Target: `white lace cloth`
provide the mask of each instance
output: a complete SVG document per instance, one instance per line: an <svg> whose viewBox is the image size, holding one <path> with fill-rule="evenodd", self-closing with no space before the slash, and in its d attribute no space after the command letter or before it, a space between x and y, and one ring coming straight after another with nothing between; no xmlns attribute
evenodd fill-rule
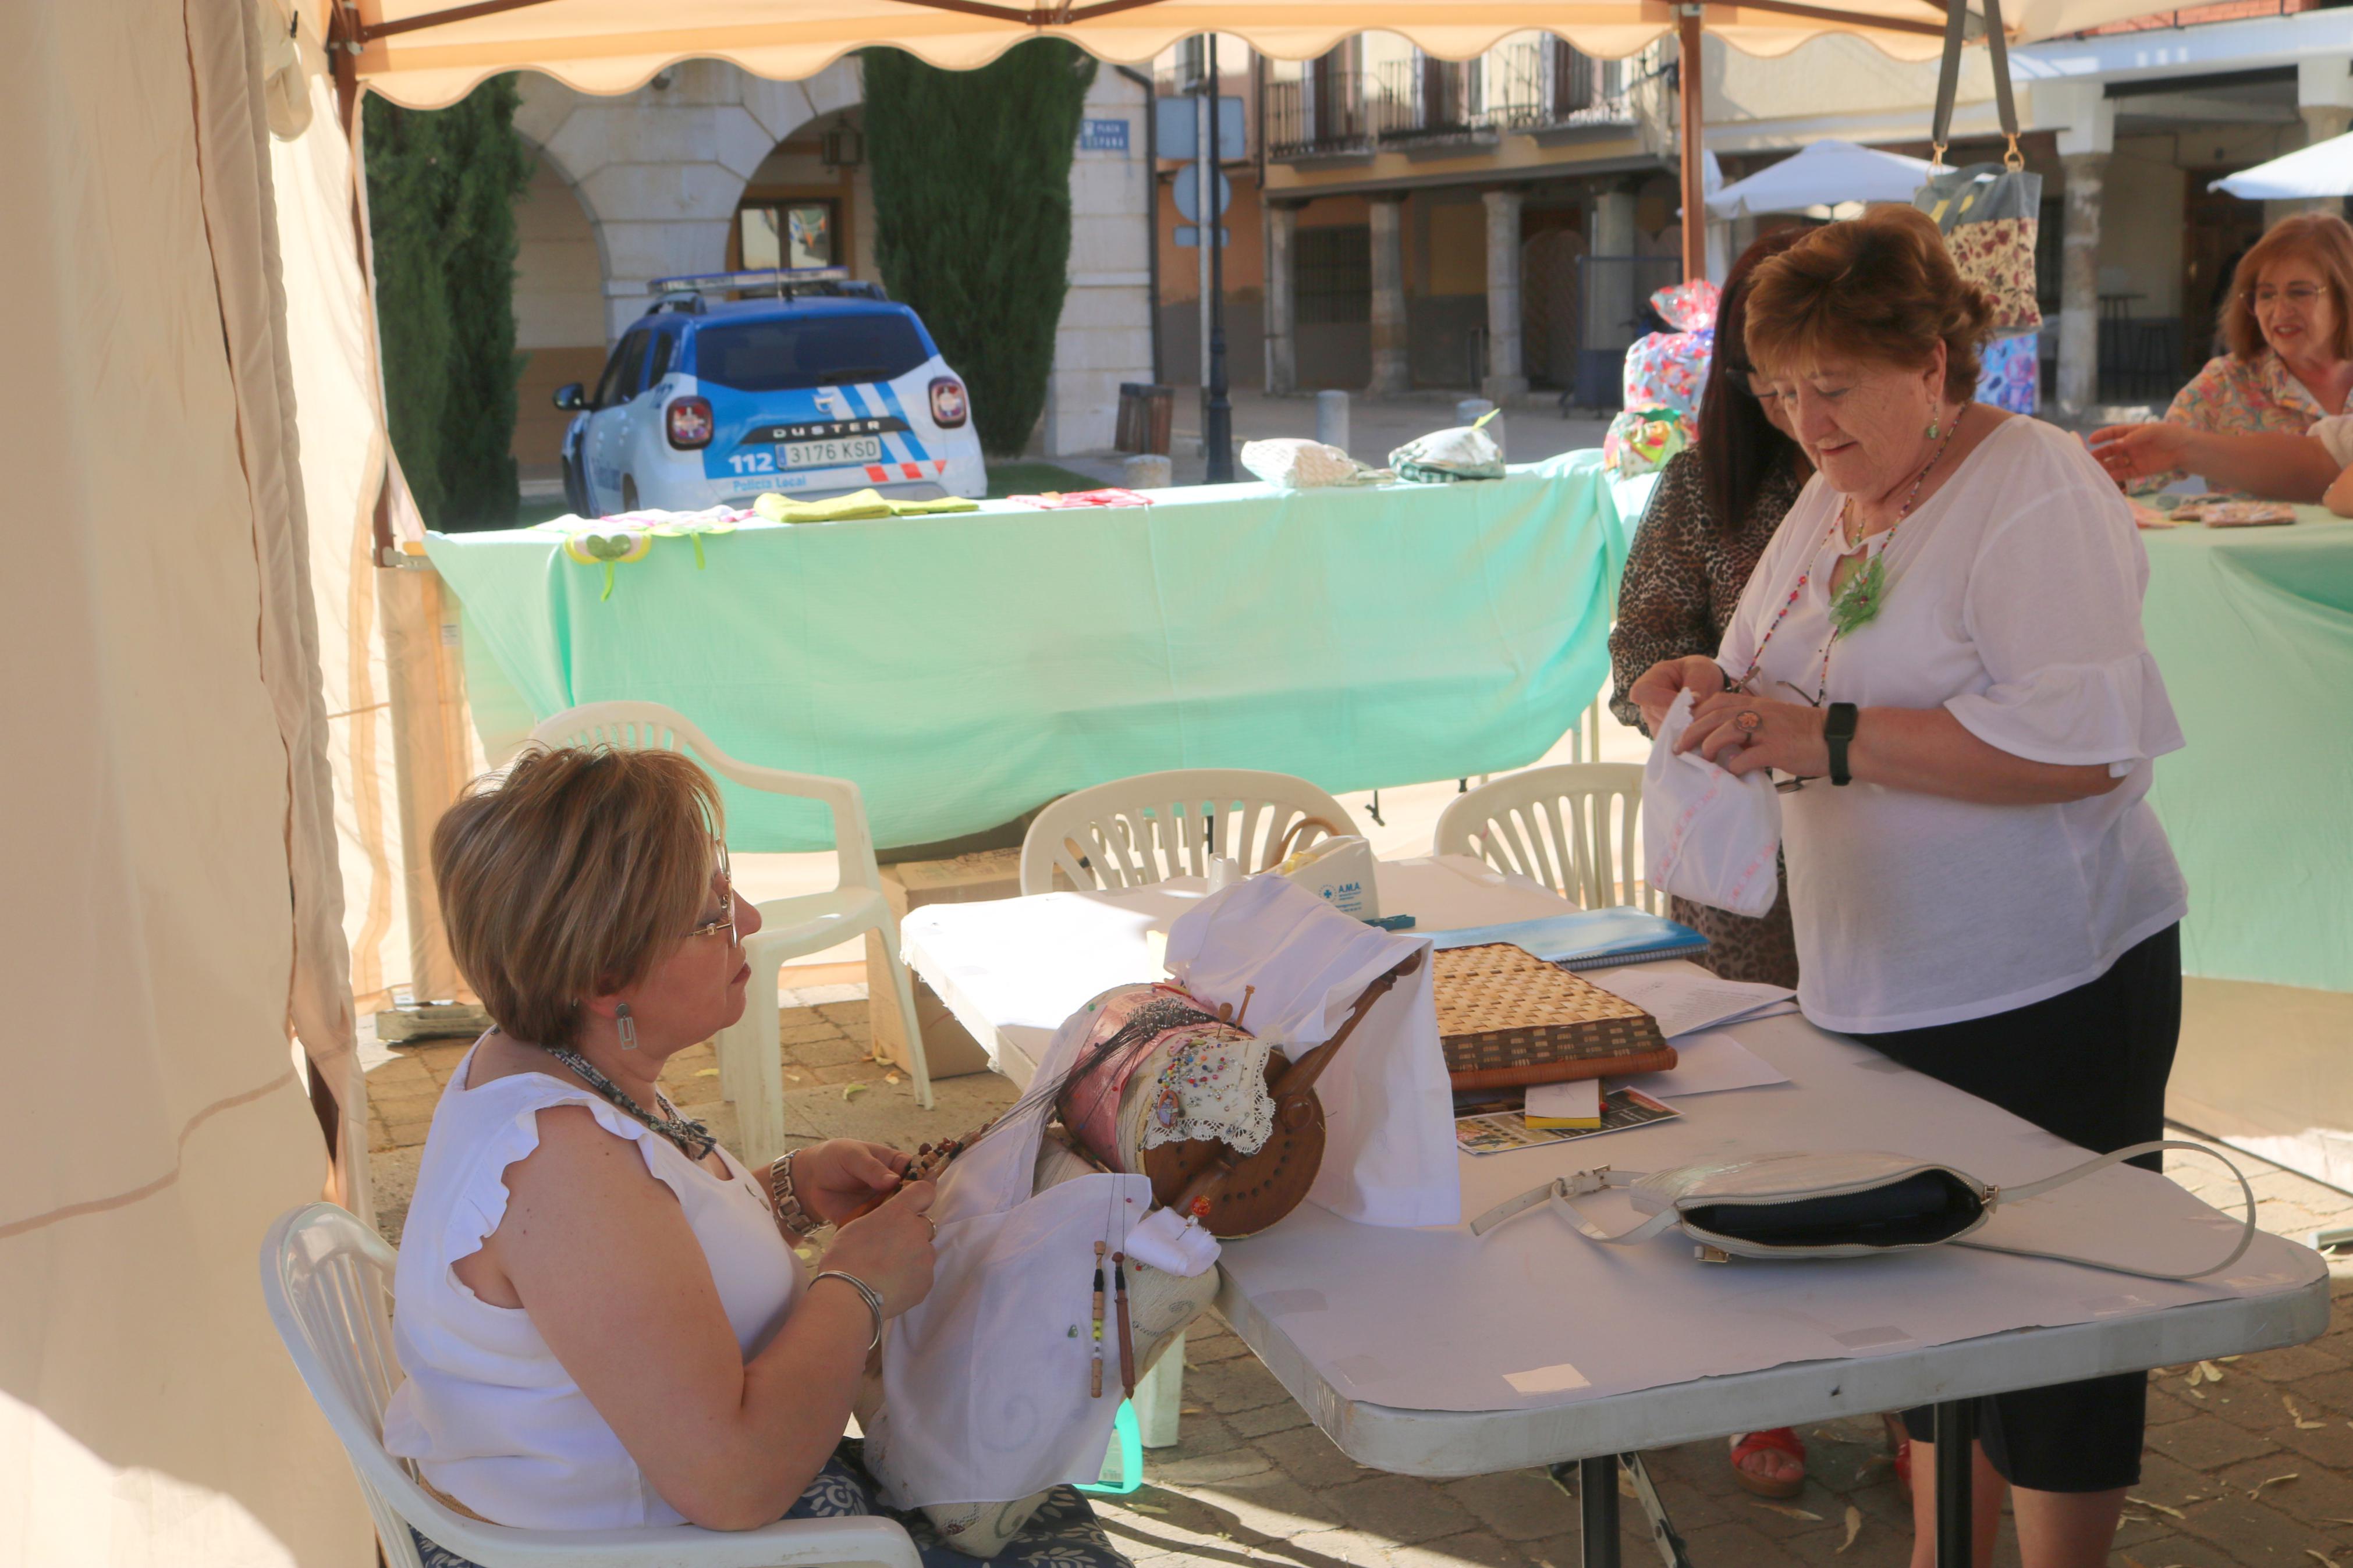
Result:
<svg viewBox="0 0 2353 1568"><path fill-rule="evenodd" d="M1147 1150L1170 1142L1196 1140L1224 1142L1245 1156L1257 1152L1272 1134L1275 1106L1266 1083L1269 1042L1223 1029L1180 1030L1154 1050L1158 1060L1139 1065L1138 1079L1150 1075L1149 1103L1144 1115L1141 1147Z"/></svg>

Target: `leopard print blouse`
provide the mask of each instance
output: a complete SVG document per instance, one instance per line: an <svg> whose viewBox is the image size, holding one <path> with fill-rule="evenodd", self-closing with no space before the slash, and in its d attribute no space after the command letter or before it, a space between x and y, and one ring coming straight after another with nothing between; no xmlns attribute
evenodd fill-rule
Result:
<svg viewBox="0 0 2353 1568"><path fill-rule="evenodd" d="M1671 458L1660 477L1628 553L1609 647L1615 678L1609 708L1623 722L1649 732L1628 692L1641 675L1662 659L1714 655L1763 551L1802 489L1802 480L1788 468L1777 472L1761 484L1740 530L1728 535L1716 526L1707 509L1697 451L1688 448ZM1785 873L1776 904L1767 916L1756 920L1674 899L1672 917L1699 931L1712 944L1702 963L1725 978L1795 987L1798 969Z"/></svg>

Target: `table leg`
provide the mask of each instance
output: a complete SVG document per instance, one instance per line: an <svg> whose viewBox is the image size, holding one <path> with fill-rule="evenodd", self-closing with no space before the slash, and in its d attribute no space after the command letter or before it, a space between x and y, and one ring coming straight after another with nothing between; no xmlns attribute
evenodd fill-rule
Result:
<svg viewBox="0 0 2353 1568"><path fill-rule="evenodd" d="M1612 1454L1579 1460L1579 1488L1582 1568L1620 1568L1618 1476L1619 1459Z"/></svg>
<svg viewBox="0 0 2353 1568"><path fill-rule="evenodd" d="M1934 1406L1936 1561L1939 1568L1972 1568L1972 1477L1976 1428L1974 1401L1942 1402Z"/></svg>

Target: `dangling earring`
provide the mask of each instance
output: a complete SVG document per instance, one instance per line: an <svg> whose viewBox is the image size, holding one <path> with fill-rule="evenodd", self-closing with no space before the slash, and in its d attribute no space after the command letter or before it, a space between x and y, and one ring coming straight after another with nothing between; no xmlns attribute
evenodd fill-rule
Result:
<svg viewBox="0 0 2353 1568"><path fill-rule="evenodd" d="M624 1003L617 1005L617 1026L619 1041L623 1050L634 1050L638 1048L637 1028L628 1004Z"/></svg>
<svg viewBox="0 0 2353 1568"><path fill-rule="evenodd" d="M1926 431L1926 438L1931 441L1938 439L1941 434L1940 422L1933 407Z"/></svg>

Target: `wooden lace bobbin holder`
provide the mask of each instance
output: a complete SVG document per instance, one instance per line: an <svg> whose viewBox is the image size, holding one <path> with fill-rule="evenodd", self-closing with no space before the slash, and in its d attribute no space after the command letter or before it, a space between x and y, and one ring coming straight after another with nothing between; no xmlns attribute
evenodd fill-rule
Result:
<svg viewBox="0 0 2353 1568"><path fill-rule="evenodd" d="M1103 1169L1137 1167L1151 1182L1155 1203L1200 1218L1205 1228L1220 1240L1237 1239L1267 1229L1303 1202L1319 1170L1325 1142L1324 1114L1313 1086L1380 997L1422 962L1419 952L1368 984L1332 1037L1293 1062L1278 1048L1270 1048L1265 1069L1269 1096L1274 1101L1273 1131L1258 1151L1246 1155L1219 1140L1186 1140L1141 1148L1141 1131L1154 1095L1140 1068L1122 1099L1116 1150L1094 1147L1075 1132L1086 1120L1075 1113L1084 1078L1065 1086L1057 1102L1068 1142Z"/></svg>
<svg viewBox="0 0 2353 1568"><path fill-rule="evenodd" d="M1511 943L1492 943L1439 952L1435 956L1434 986L1439 1032L1451 1083L1456 1089L1493 1089L1671 1069L1679 1059L1651 1016L1638 1006Z"/></svg>

